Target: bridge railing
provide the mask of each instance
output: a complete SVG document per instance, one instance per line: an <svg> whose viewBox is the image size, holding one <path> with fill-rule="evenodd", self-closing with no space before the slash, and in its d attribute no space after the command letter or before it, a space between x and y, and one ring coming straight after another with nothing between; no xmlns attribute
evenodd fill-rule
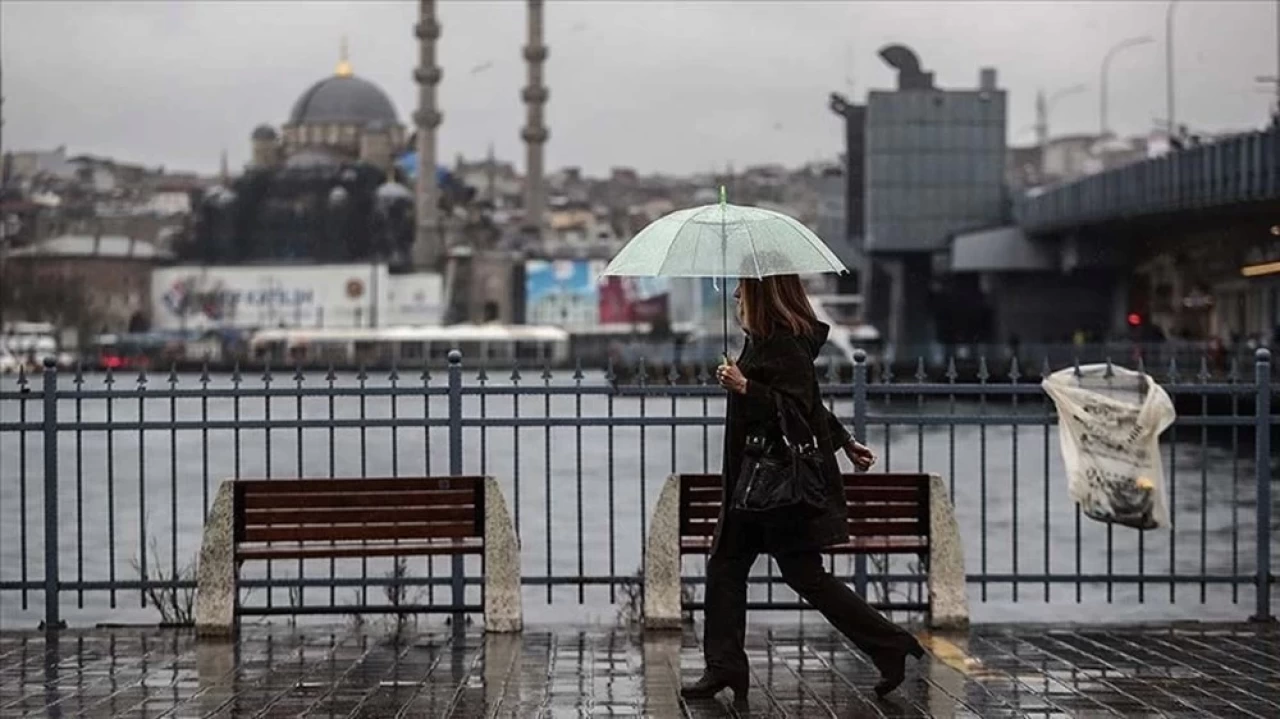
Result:
<svg viewBox="0 0 1280 719"><path fill-rule="evenodd" d="M1095 174L1025 194L1014 201L1015 217L1024 230L1033 233L1051 232L1065 228L1173 211L1212 208L1280 198L1280 128L1273 127L1266 130L1241 134Z"/></svg>
<svg viewBox="0 0 1280 719"><path fill-rule="evenodd" d="M182 602L194 588L192 567L210 499L222 479L439 475L454 470L497 477L512 508L521 542L527 618L574 621L635 604L649 518L667 474L718 470L726 399L707 367L695 368L693 385L674 367L657 376L640 368L624 386L612 374L466 367L456 352L444 373L405 369L347 375L282 371L119 376L60 371L50 365L37 377L5 378L0 389L0 625L118 622L183 621ZM824 382L823 390L835 413L880 455L877 470L939 473L949 484L963 539L975 616L1046 618L1144 617L1147 610L1224 618L1269 617L1275 583L1271 439L1280 420L1270 404L1275 386L1269 354L1260 350L1254 364L1217 380L1194 367L1151 369L1185 411L1160 440L1173 528L1144 532L1084 520L1067 495L1052 403L1015 362L963 376L870 377L865 362L855 366L852 382ZM246 602L282 608L364 606L386 602L437 606L442 614L479 601L481 565L468 558L459 596L450 559L414 559L410 564L381 559L275 561L245 576ZM919 597L923 569L906 557L835 565L832 569L883 602ZM760 600L792 601L768 563L753 577L752 590ZM699 587L701 562L689 559L690 588Z"/></svg>

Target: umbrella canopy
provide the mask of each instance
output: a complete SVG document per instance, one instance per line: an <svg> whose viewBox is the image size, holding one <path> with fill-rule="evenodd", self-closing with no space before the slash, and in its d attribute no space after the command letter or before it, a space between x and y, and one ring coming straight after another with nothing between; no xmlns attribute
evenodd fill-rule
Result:
<svg viewBox="0 0 1280 719"><path fill-rule="evenodd" d="M746 277L761 278L773 275L794 274L842 273L848 270L827 246L800 222L782 213L760 208L731 205L723 200L723 188L721 203L676 211L654 221L634 237L607 266L603 275L686 277Z"/></svg>
<svg viewBox="0 0 1280 719"><path fill-rule="evenodd" d="M719 203L677 211L658 219L641 230L613 259L602 274L620 276L653 276L699 278L762 278L775 275L797 274L844 273L847 269L830 249L800 222L782 213L759 208L727 204L725 188L721 186ZM724 356L728 358L728 295L722 293Z"/></svg>

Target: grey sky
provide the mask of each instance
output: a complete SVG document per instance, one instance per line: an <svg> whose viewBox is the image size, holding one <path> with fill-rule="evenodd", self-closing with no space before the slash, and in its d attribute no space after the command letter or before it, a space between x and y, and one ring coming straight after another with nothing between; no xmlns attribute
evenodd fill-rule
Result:
<svg viewBox="0 0 1280 719"><path fill-rule="evenodd" d="M1165 111L1164 1L846 2L547 0L549 168L577 164L593 175L622 164L648 171L686 172L764 162L796 163L833 156L843 148L839 122L825 107L832 89L861 98L868 88L892 88L893 74L875 55L888 42L911 45L944 87L974 87L981 66L994 66L1010 96L1010 136L1014 142L1030 142L1035 92L1085 83L1089 93L1063 99L1050 116L1053 133L1097 130L1100 61L1109 46L1135 35L1151 35L1156 42L1117 55L1111 74L1110 125L1121 133L1145 132ZM258 122L282 123L298 94L334 70L341 36L348 35L354 72L384 87L406 124L415 105L415 2L259 2L3 0L0 10L6 148L50 148L56 145L181 169L214 170L224 147L234 168L248 160L248 134ZM520 90L524 83L525 3L521 0L442 2L440 157L482 156L491 141L500 157L522 163ZM1208 130L1256 127L1265 122L1271 96L1257 90L1256 76L1277 74L1277 4L1269 0L1183 0L1177 9L1175 34L1178 120Z"/></svg>

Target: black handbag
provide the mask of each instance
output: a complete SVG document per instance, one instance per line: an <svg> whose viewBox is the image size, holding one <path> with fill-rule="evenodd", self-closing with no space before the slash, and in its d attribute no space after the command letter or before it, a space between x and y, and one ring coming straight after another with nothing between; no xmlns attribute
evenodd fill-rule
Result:
<svg viewBox="0 0 1280 719"><path fill-rule="evenodd" d="M733 511L764 520L783 518L807 518L819 514L826 506L826 482L823 470L823 461L816 438L808 424L791 403L779 397L776 401L782 441L774 443L761 436L748 437L746 455L735 486L730 506ZM792 435L790 418L804 434Z"/></svg>

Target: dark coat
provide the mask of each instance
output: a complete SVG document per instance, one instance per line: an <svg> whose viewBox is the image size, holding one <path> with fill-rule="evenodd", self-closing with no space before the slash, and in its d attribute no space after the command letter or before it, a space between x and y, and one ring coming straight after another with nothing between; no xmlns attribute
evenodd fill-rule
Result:
<svg viewBox="0 0 1280 719"><path fill-rule="evenodd" d="M749 338L736 364L748 381L746 395L730 393L727 411L722 475L723 501L712 550L738 553L748 537L754 549L772 554L818 549L848 540L848 514L839 467L834 452L848 441L850 436L822 402L813 361L827 338L829 327L820 323L811 336L801 336L781 332L765 338ZM781 432L776 409L777 396L791 400L805 418L817 439L819 449L825 459L823 468L827 479L827 506L817 517L764 523L727 510L742 466L747 435L755 434L780 438Z"/></svg>

